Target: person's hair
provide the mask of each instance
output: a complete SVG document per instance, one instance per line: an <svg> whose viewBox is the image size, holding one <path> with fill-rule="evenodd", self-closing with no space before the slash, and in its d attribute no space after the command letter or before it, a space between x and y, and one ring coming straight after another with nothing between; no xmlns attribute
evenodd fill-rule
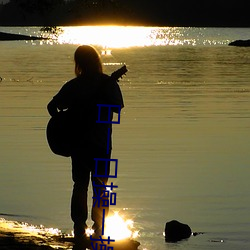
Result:
<svg viewBox="0 0 250 250"><path fill-rule="evenodd" d="M77 74L79 77L79 75L87 73L88 74L99 73L103 73L101 59L99 54L94 47L87 45L82 45L77 48L74 55L76 76Z"/></svg>

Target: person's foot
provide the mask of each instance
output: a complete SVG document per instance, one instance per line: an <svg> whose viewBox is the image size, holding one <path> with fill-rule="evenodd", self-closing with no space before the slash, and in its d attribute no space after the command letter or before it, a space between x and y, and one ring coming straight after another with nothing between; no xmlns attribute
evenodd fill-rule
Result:
<svg viewBox="0 0 250 250"><path fill-rule="evenodd" d="M94 231L93 236L92 234L92 238L99 239L100 236L102 236L102 226L98 225L99 224L94 223L92 227L92 228Z"/></svg>
<svg viewBox="0 0 250 250"><path fill-rule="evenodd" d="M82 224L74 224L74 241L75 245L80 245L80 246L86 243L87 239L86 231L87 227L88 226L84 223Z"/></svg>
<svg viewBox="0 0 250 250"><path fill-rule="evenodd" d="M90 243L89 238L85 235L87 234L84 234L80 235L75 235L74 238L74 246L73 250L85 250L85 249L90 247Z"/></svg>
<svg viewBox="0 0 250 250"><path fill-rule="evenodd" d="M86 232L87 227L86 223L80 224L76 224L75 222L74 227L74 236L75 238L79 237L80 238L87 233Z"/></svg>

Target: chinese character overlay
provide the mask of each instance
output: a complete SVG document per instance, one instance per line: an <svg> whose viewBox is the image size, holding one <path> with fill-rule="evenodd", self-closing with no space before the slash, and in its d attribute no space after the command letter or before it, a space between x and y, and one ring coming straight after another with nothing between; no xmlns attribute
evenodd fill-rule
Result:
<svg viewBox="0 0 250 250"><path fill-rule="evenodd" d="M109 207L109 205L116 205L116 201L117 195L116 193L112 192L114 188L119 188L113 184L112 181L110 185L106 185L103 181L101 185L93 183L94 191L93 202L93 206L103 207L102 226L102 235L104 235L105 215L105 207ZM118 159L95 158L95 171L92 177L113 178L117 178ZM116 105L98 104L98 118L97 123L116 124L120 124L121 105ZM100 236L97 239L90 236L91 244L93 250L113 250L112 246L106 246L105 241L108 245L116 240L111 240L109 235L107 239ZM111 127L108 128L107 149L107 153L109 153L111 133ZM104 108L108 108L108 113L107 120L102 120L101 117L102 111ZM114 174L113 175L109 173L109 167L111 162L114 162L115 164ZM117 121L113 121L113 110L118 113ZM103 168L105 166L104 174L100 175L97 167ZM105 164L97 164L101 162ZM101 243L98 245L98 241Z"/></svg>
<svg viewBox="0 0 250 250"><path fill-rule="evenodd" d="M114 159L98 158L94 158L95 162L96 160L95 167L95 174L93 174L93 177L100 177L113 178L117 178L118 161L118 159ZM101 174L97 174L98 172L98 166L99 168L98 162L105 162L105 174L99 175ZM112 175L108 174L108 163L110 162L114 162L115 164L114 175Z"/></svg>

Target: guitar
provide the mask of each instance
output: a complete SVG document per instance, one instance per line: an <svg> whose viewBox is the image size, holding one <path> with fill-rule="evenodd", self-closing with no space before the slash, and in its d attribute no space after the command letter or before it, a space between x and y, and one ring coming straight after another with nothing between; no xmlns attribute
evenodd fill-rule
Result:
<svg viewBox="0 0 250 250"><path fill-rule="evenodd" d="M47 125L46 132L47 141L50 148L52 152L58 155L62 156L67 157L71 156L71 152L72 138L71 133L74 129L72 126L72 118L71 113L66 110L67 111L59 111L55 116L51 117ZM106 80L120 81L119 80L119 78L123 78L121 77L128 71L126 65L124 65L119 69L112 73L109 79Z"/></svg>

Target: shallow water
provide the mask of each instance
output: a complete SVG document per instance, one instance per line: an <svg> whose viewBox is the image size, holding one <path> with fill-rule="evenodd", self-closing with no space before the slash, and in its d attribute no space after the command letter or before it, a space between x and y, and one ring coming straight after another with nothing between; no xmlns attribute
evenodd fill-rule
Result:
<svg viewBox="0 0 250 250"><path fill-rule="evenodd" d="M111 56L103 56L105 72L110 73L125 62L129 69L127 76L119 82L126 102L120 125L114 125L114 143L113 158L119 159L118 177L115 181L118 196L117 205L112 209L119 210L126 217L134 220L136 229L140 230L141 249L153 250L176 249L249 249L250 244L249 237L250 223L249 218L250 200L249 196L250 134L250 48L229 47L224 43L216 42L212 46L204 45L153 46L143 47L113 48ZM77 44L46 44L19 42L0 42L1 83L0 90L0 212L22 216L13 218L59 228L65 231L70 231L72 226L70 219L71 174L70 159L53 155L48 148L45 136L45 130L49 117L46 110L46 105L64 82L72 78L74 68L72 56ZM189 224L193 231L204 232L204 234L176 244L166 244L162 234L166 222L173 219ZM223 37L223 41L235 39L235 33L242 34L242 29L231 29L224 34L234 34ZM220 42L219 30L209 30L210 37L215 37Z"/></svg>

